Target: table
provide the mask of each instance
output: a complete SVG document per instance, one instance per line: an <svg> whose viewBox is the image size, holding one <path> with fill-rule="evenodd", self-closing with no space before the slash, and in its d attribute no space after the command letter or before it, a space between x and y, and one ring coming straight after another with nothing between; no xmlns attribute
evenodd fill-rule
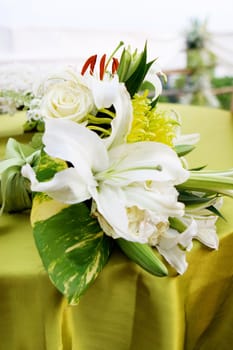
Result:
<svg viewBox="0 0 233 350"><path fill-rule="evenodd" d="M78 306L69 306L61 294L54 288L45 272L34 244L28 214L4 214L0 219L0 350L184 350L231 350L233 341L233 297L232 288L233 264L232 260L233 244L233 200L225 199L223 213L228 219L227 223L221 219L218 222L220 246L218 251L213 251L196 242L193 250L187 256L189 267L184 276L159 278L152 276L130 261L117 248L113 253L110 261L92 286L81 299ZM194 166L208 163L209 168L222 169L233 166L233 118L229 112L200 107L161 104L161 108L173 107L182 114L184 132L200 132L202 138L199 145L188 158L190 166ZM21 134L24 116L21 112L10 120L12 125L9 130L9 117L0 116L0 154L3 155L4 136L10 133ZM18 135L18 139L26 138Z"/></svg>

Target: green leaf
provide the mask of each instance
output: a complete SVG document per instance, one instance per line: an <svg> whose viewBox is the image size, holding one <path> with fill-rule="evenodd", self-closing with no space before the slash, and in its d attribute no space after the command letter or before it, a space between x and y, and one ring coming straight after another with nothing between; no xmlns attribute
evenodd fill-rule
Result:
<svg viewBox="0 0 233 350"><path fill-rule="evenodd" d="M80 297L94 281L101 271L107 262L111 252L112 243L112 239L105 235L100 228L96 220L90 216L90 211L84 203L77 204L66 207L47 218L48 211L56 210L56 202L38 194L34 199L33 218L33 231L37 248L41 257L44 266L48 273L51 280L60 292L66 296L70 304L75 304L79 302ZM45 216L44 220L35 221L36 219Z"/></svg>
<svg viewBox="0 0 233 350"><path fill-rule="evenodd" d="M151 247L147 244L143 244L135 242L131 242L121 238L119 238L115 240L119 246L124 253L132 260L139 265L144 269L150 273L157 276L162 277L167 275L168 273L166 266L159 259L155 254L155 253Z"/></svg>
<svg viewBox="0 0 233 350"><path fill-rule="evenodd" d="M159 95L158 97L151 101L150 105L152 110L154 108L155 108L161 96Z"/></svg>
<svg viewBox="0 0 233 350"><path fill-rule="evenodd" d="M218 196L217 194L213 194L208 196L206 196L204 192L203 195L196 195L195 193L186 191L181 191L179 194L178 200L181 202L183 202L185 204L186 208L192 208L198 207L203 208L213 204L214 203L215 203Z"/></svg>
<svg viewBox="0 0 233 350"><path fill-rule="evenodd" d="M228 221L226 219L218 209L212 205L206 208L215 215L222 218L224 221Z"/></svg>
<svg viewBox="0 0 233 350"><path fill-rule="evenodd" d="M178 145L174 147L174 149L179 157L185 156L187 154L191 152L191 151L195 149L196 148L192 145Z"/></svg>
<svg viewBox="0 0 233 350"><path fill-rule="evenodd" d="M99 225L96 218L90 217L90 210L86 203L82 203L71 205L67 205L56 201L50 198L44 193L37 193L33 200L33 205L31 213L31 218L36 245L42 260L44 266L51 280L58 290L66 296L70 304L74 304L78 303L80 297L94 281L107 262L111 252L112 246L112 239L104 234ZM44 181L50 179L57 172L66 168L67 164L63 161L59 159L55 159L42 152L39 164L37 170L37 176L40 181Z"/></svg>
<svg viewBox="0 0 233 350"><path fill-rule="evenodd" d="M178 191L179 190L185 190L198 191L207 193L212 194L210 193L225 195L231 197L233 197L233 178L231 177L219 175L215 175L210 173L208 174L200 172L194 173L196 172L190 172L190 176L188 180L182 184L177 186Z"/></svg>
<svg viewBox="0 0 233 350"><path fill-rule="evenodd" d="M202 165L204 166L201 166L189 169L189 171L201 171L205 168L206 168L207 165Z"/></svg>
<svg viewBox="0 0 233 350"><path fill-rule="evenodd" d="M58 159L53 158L51 157L43 151L42 150L40 158L36 171L36 175L39 181L45 181L50 179L58 172L67 168L67 165L65 161Z"/></svg>
<svg viewBox="0 0 233 350"><path fill-rule="evenodd" d="M3 173L1 177L0 190L0 202L1 206L0 215L4 212L13 212L22 211L31 208L32 203L31 200L31 192L29 186L29 181L22 176L19 166L13 166L6 169Z"/></svg>
<svg viewBox="0 0 233 350"><path fill-rule="evenodd" d="M138 64L137 68L134 72L125 83L127 89L131 97L133 97L136 92L138 92L139 89L149 69L154 62L155 60L152 61L147 63L147 44L145 44L144 50L142 53L139 64Z"/></svg>
<svg viewBox="0 0 233 350"><path fill-rule="evenodd" d="M30 163L33 167L39 158L40 150L36 150L28 145L26 144L20 143L13 138L9 138L6 146L5 157L6 159L0 161L0 202L1 206L0 215L4 212L11 212L22 211L31 208L31 192L28 180L24 178L21 174L21 169L24 164Z"/></svg>
<svg viewBox="0 0 233 350"><path fill-rule="evenodd" d="M141 92L142 91L148 90L149 92L149 97L151 93L152 94L155 94L155 87L150 81L144 80L141 85L140 88Z"/></svg>
<svg viewBox="0 0 233 350"><path fill-rule="evenodd" d="M24 132L33 132L31 131L38 132L44 132L45 129L44 122L43 120L27 120L24 124L23 126Z"/></svg>
<svg viewBox="0 0 233 350"><path fill-rule="evenodd" d="M35 158L39 156L39 151L26 144L21 143L12 138L9 138L6 147L5 156L5 160L14 159L18 161L20 160L23 165L26 162L32 163ZM3 160L1 163L4 162Z"/></svg>
<svg viewBox="0 0 233 350"><path fill-rule="evenodd" d="M43 133L40 133L38 132L34 134L30 142L30 146L34 148L35 149L42 149L43 147L43 140L42 142Z"/></svg>

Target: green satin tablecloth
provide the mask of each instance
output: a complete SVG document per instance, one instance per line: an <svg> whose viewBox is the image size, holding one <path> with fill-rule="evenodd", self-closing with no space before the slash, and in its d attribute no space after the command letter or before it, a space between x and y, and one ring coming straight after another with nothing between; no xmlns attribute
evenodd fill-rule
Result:
<svg viewBox="0 0 233 350"><path fill-rule="evenodd" d="M184 350L231 350L233 342L233 287L232 283L233 269L233 200L225 198L223 212L228 221L218 220L218 229L220 246L218 251L213 251L196 242L193 251L187 254L189 265L187 272L183 276L159 278L152 276L130 261L117 250L113 252L111 259L93 285L82 298L78 306L68 306L66 301L50 282L44 270L34 244L28 214L3 215L0 219L0 350ZM183 132L200 132L202 138L198 147L188 158L190 166L194 166L208 164L209 168L222 169L233 166L233 117L227 112L205 108L168 105L181 113L183 121ZM4 137L10 133L21 134L22 114L11 118L0 115L0 154L3 154ZM26 137L17 136L21 139Z"/></svg>

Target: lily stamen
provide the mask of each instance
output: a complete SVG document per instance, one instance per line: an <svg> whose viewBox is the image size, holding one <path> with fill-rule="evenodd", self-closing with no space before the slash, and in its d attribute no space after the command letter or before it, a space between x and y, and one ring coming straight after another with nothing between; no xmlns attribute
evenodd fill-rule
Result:
<svg viewBox="0 0 233 350"><path fill-rule="evenodd" d="M105 64L106 58L106 54L105 54L101 57L100 64L100 80L103 80L104 75L106 66Z"/></svg>
<svg viewBox="0 0 233 350"><path fill-rule="evenodd" d="M112 74L116 73L119 66L119 62L118 59L117 59L113 57L112 60L113 60L112 65Z"/></svg>
<svg viewBox="0 0 233 350"><path fill-rule="evenodd" d="M81 75L84 75L88 68L89 66L90 68L90 74L93 74L95 65L96 64L97 56L98 55L93 55L89 57L84 64L82 69L81 71Z"/></svg>
<svg viewBox="0 0 233 350"><path fill-rule="evenodd" d="M81 71L81 75L84 75L89 67L90 67L90 74L93 75L97 59L97 54L96 54L89 57L84 64ZM105 72L106 72L109 61L106 64L106 54L105 54L101 57L100 62L100 73L99 71L100 80L103 80ZM112 63L112 74L114 74L116 73L119 66L119 62L117 58L112 57L113 62Z"/></svg>

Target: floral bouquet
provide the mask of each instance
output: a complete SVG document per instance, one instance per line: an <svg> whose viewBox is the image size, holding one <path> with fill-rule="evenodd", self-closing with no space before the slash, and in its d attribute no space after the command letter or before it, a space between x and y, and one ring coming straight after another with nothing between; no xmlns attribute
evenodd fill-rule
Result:
<svg viewBox="0 0 233 350"><path fill-rule="evenodd" d="M10 138L6 146L6 157L0 163L1 185L1 212L11 212L30 209L32 226L36 245L44 265L52 282L67 298L70 304L76 304L81 296L94 281L110 258L113 247L117 245L131 259L147 271L157 276L167 276L169 265L181 275L187 270L186 252L192 248L192 240L196 239L213 249L218 249L218 237L216 233L215 222L219 216L223 195L233 196L233 169L222 172L205 171L201 168L190 170L184 157L198 141L198 134L182 135L179 117L174 111L161 111L157 103L161 92L160 73L155 72L154 61L147 62L147 45L141 53L124 47L118 60L115 56L124 43L120 44L107 61L105 54L99 59L95 54L87 60L80 72L70 67L60 74L51 76L37 84L32 94L25 130L32 132L32 139L27 145Z"/></svg>

